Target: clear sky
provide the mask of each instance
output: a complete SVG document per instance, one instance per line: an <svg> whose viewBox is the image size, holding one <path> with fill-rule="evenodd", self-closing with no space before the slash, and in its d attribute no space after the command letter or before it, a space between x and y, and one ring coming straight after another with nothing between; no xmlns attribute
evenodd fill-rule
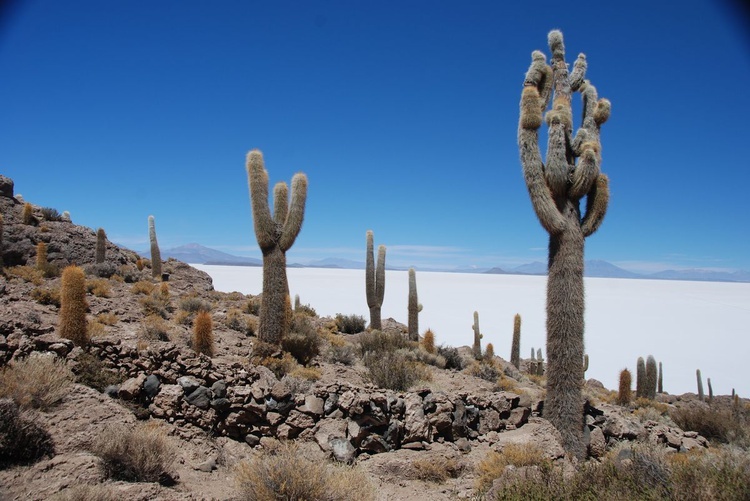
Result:
<svg viewBox="0 0 750 501"><path fill-rule="evenodd" d="M637 272L690 267L750 270L750 161L747 156L750 70L750 35L746 14L736 4L713 0L600 2L403 1L173 1L27 0L3 7L0 37L0 173L15 179L17 192L34 203L69 211L75 223L106 230L111 240L135 249L147 249L147 216L153 213L162 249L194 242L238 255L260 257L253 231L244 161L248 149L262 149L272 184L303 170L310 178L304 227L288 256L289 262L335 257L364 260L365 230L373 229L376 245L386 244L389 265L508 267L546 259L547 236L534 215L522 177L516 140L519 97L532 49L546 49L547 31L562 29L571 65L579 51L587 54L590 80L612 103L612 114L602 131L603 171L610 176L611 200L606 222L586 243L586 259L604 259Z"/></svg>

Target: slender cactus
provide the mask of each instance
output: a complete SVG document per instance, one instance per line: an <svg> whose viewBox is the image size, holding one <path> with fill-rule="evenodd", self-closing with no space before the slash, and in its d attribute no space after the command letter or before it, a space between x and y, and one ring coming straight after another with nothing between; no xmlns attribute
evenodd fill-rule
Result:
<svg viewBox="0 0 750 501"><path fill-rule="evenodd" d="M700 369L697 369L696 372L697 384L698 394L698 398L701 402L704 401L704 394L703 383Z"/></svg>
<svg viewBox="0 0 750 501"><path fill-rule="evenodd" d="M89 341L89 337L86 316L87 307L85 277L83 270L76 266L67 266L62 273L61 282L58 336L72 340L78 346L86 345Z"/></svg>
<svg viewBox="0 0 750 501"><path fill-rule="evenodd" d="M95 262L96 264L104 263L105 259L106 251L106 234L103 228L99 228L96 233L97 241L96 239Z"/></svg>
<svg viewBox="0 0 750 501"><path fill-rule="evenodd" d="M511 356L511 364L515 366L518 370L520 367L520 347L521 325L521 318L520 314L516 314L514 318L514 324L512 341Z"/></svg>
<svg viewBox="0 0 750 501"><path fill-rule="evenodd" d="M472 349L472 352L476 360L481 360L482 357L481 340L483 336L480 331L479 324L479 316L477 311L474 311L473 316L473 323L472 327L474 334Z"/></svg>
<svg viewBox="0 0 750 501"><path fill-rule="evenodd" d="M535 350L532 346L531 348L530 357L528 364L527 370L529 374L536 374L536 363Z"/></svg>
<svg viewBox="0 0 750 501"><path fill-rule="evenodd" d="M38 242L36 248L36 269L44 273L46 272L49 266L48 259L47 251L47 247L46 243L42 242Z"/></svg>
<svg viewBox="0 0 750 501"><path fill-rule="evenodd" d="M659 393L663 393L663 377L662 366L662 362L659 362L658 367L658 375L657 392Z"/></svg>
<svg viewBox="0 0 750 501"><path fill-rule="evenodd" d="M620 374L619 379L619 389L618 394L617 401L619 405L627 405L631 401L632 397L631 389L632 379L632 375L628 369L623 369Z"/></svg>
<svg viewBox="0 0 750 501"><path fill-rule="evenodd" d="M713 391L712 387L711 378L707 378L708 396L708 402L710 406L713 402Z"/></svg>
<svg viewBox="0 0 750 501"><path fill-rule="evenodd" d="M549 250L547 296L547 351L549 356L546 399L543 413L561 433L566 451L579 458L584 457L583 428L582 367L583 357L584 307L583 260L584 240L598 229L605 215L609 197L608 178L600 172L601 155L600 126L609 118L610 102L597 97L597 90L584 79L587 65L585 55L579 55L570 74L566 63L562 33L556 30L549 33L548 40L552 55L551 65L547 65L545 56L539 51L532 52L532 61L525 78L520 107L518 141L524 177L533 207L541 224L549 234ZM583 94L583 123L574 136L572 130L571 94L575 90ZM538 131L551 96L553 108L545 115L548 126L548 146L545 165L540 153ZM581 215L580 200L586 196L586 213Z"/></svg>
<svg viewBox="0 0 750 501"><path fill-rule="evenodd" d="M272 215L269 205L268 194L268 173L265 168L262 154L258 149L248 152L246 165L254 226L256 238L263 255L263 292L261 302L258 336L261 340L268 343L279 344L289 329L288 320L291 314L291 305L286 270L286 252L293 244L302 227L307 191L307 177L302 173L295 174L292 180L291 201L289 201L288 186L283 182L277 183L274 188L274 210Z"/></svg>
<svg viewBox="0 0 750 501"><path fill-rule="evenodd" d="M537 370L536 374L539 376L543 376L545 371L544 370L545 366L544 365L544 361L541 348L537 350L537 364L536 368Z"/></svg>
<svg viewBox="0 0 750 501"><path fill-rule="evenodd" d="M148 220L149 235L150 245L151 259L152 277L160 280L162 276L162 264L160 252L156 235L154 215L149 215Z"/></svg>
<svg viewBox="0 0 750 501"><path fill-rule="evenodd" d="M384 298L385 268L386 246L380 245L378 249L377 266L375 264L374 255L373 232L369 229L366 233L366 287L366 297L371 319L370 328L374 330L381 330L381 309Z"/></svg>
<svg viewBox="0 0 750 501"><path fill-rule="evenodd" d="M636 380L636 398L645 398L646 394L646 368L644 359L640 356L637 361Z"/></svg>
<svg viewBox="0 0 750 501"><path fill-rule="evenodd" d="M654 400L656 395L658 381L658 373L657 364L653 356L649 355L646 361L646 365L645 396L647 399Z"/></svg>
<svg viewBox="0 0 750 501"><path fill-rule="evenodd" d="M488 363L492 363L494 359L495 354L494 353L494 347L492 343L488 343L486 346L483 358L484 361Z"/></svg>
<svg viewBox="0 0 750 501"><path fill-rule="evenodd" d="M408 271L408 281L409 285L408 296L408 336L411 341L419 342L418 325L418 313L422 310L422 306L418 301L415 270L411 267Z"/></svg>

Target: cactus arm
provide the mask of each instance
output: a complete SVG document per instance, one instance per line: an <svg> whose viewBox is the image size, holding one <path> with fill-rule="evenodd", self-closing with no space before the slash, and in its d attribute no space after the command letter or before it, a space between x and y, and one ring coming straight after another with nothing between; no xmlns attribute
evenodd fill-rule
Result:
<svg viewBox="0 0 750 501"><path fill-rule="evenodd" d="M374 247L373 238L373 232L369 229L366 233L366 272L365 276L366 296L367 303L370 308L376 306L375 291L377 280L375 274Z"/></svg>
<svg viewBox="0 0 750 501"><path fill-rule="evenodd" d="M305 174L298 173L293 176L292 183L292 193L288 213L278 245L285 252L291 247L300 231L303 224L308 182Z"/></svg>
<svg viewBox="0 0 750 501"><path fill-rule="evenodd" d="M248 176L248 181L251 198L251 205L255 232L258 243L262 251L266 251L274 247L275 224L271 216L270 209L268 203L268 174L264 166L262 153L258 150L253 150L248 153L247 157L246 168Z"/></svg>
<svg viewBox="0 0 750 501"><path fill-rule="evenodd" d="M375 281L375 295L378 307L382 305L384 299L385 277L385 265L386 249L385 245L379 245L378 252Z"/></svg>
<svg viewBox="0 0 750 501"><path fill-rule="evenodd" d="M609 186L608 177L604 174L599 174L595 183L592 187L588 194L586 204L586 212L582 221L582 228L583 236L588 237L598 230L604 219L608 207L609 199Z"/></svg>
<svg viewBox="0 0 750 501"><path fill-rule="evenodd" d="M569 78L570 87L572 91L577 91L581 86L585 80L585 76L587 67L586 57L584 53L579 53L578 58L574 64L574 68Z"/></svg>
<svg viewBox="0 0 750 501"><path fill-rule="evenodd" d="M287 219L288 213L288 188L285 182L281 181L274 186L273 194L274 200L274 208L273 217L277 230L280 231Z"/></svg>

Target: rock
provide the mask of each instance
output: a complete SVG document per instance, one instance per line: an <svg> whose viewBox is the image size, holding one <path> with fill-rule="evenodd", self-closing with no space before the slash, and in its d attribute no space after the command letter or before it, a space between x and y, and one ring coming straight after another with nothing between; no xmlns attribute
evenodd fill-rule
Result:
<svg viewBox="0 0 750 501"><path fill-rule="evenodd" d="M213 393L216 398L222 398L226 397L227 391L227 384L223 381L215 381L211 387Z"/></svg>
<svg viewBox="0 0 750 501"><path fill-rule="evenodd" d="M310 413L321 417L324 413L325 404L322 398L320 398L314 395L306 395L305 398L305 402L303 412Z"/></svg>
<svg viewBox="0 0 750 501"><path fill-rule="evenodd" d="M195 467L196 470L206 472L210 472L216 469L217 465L215 460L211 458L196 466Z"/></svg>
<svg viewBox="0 0 750 501"><path fill-rule="evenodd" d="M592 457L596 458L600 458L604 456L606 452L606 440L604 434L600 428L595 427L590 431L589 438L589 453Z"/></svg>
<svg viewBox="0 0 750 501"><path fill-rule="evenodd" d="M347 423L344 419L333 419L327 418L318 422L314 429L314 438L321 449L325 452L331 452L331 447L330 442L334 439L346 439Z"/></svg>
<svg viewBox="0 0 750 501"><path fill-rule="evenodd" d="M204 386L199 386L186 396L185 399L188 403L202 409L209 409L212 398L211 390Z"/></svg>
<svg viewBox="0 0 750 501"><path fill-rule="evenodd" d="M312 428L315 424L315 420L309 415L302 412L296 410L292 410L287 418L286 423L297 428L303 429L308 428Z"/></svg>
<svg viewBox="0 0 750 501"><path fill-rule="evenodd" d="M335 460L347 464L352 464L355 458L356 450L349 441L343 438L334 438L330 440L329 444L332 455Z"/></svg>
<svg viewBox="0 0 750 501"><path fill-rule="evenodd" d="M633 420L626 419L618 413L612 413L607 416L607 420L602 431L603 431L605 436L620 439L636 439L639 435L643 435L645 431L643 426Z"/></svg>
<svg viewBox="0 0 750 501"><path fill-rule="evenodd" d="M103 393L112 398L117 398L119 393L120 385L109 385L104 388L104 389Z"/></svg>
<svg viewBox="0 0 750 501"><path fill-rule="evenodd" d="M225 412L229 410L231 406L230 401L226 398L216 398L210 401L210 406L218 412Z"/></svg>
<svg viewBox="0 0 750 501"><path fill-rule="evenodd" d="M510 425L517 428L523 425L527 422L529 417L531 413L531 409L527 407L517 407L510 411L510 415L506 421L506 426Z"/></svg>
<svg viewBox="0 0 750 501"><path fill-rule="evenodd" d="M159 378L154 374L150 374L146 379L143 386L143 391L147 394L149 398L153 399L157 395L159 391L160 383Z"/></svg>
<svg viewBox="0 0 750 501"><path fill-rule="evenodd" d="M194 378L190 376L184 376L177 379L178 384L183 390L185 395L189 395L200 386L200 383Z"/></svg>
<svg viewBox="0 0 750 501"><path fill-rule="evenodd" d="M455 442L456 445L459 451L467 453L471 451L471 445L470 441L463 437L459 437Z"/></svg>
<svg viewBox="0 0 750 501"><path fill-rule="evenodd" d="M133 400L139 396L144 382L146 381L146 376L140 373L137 377L126 379L120 386L118 393L119 398L126 400Z"/></svg>
<svg viewBox="0 0 750 501"><path fill-rule="evenodd" d="M14 183L12 179L2 175L0 175L0 196L9 198L13 198L14 194Z"/></svg>
<svg viewBox="0 0 750 501"><path fill-rule="evenodd" d="M480 415L479 426L478 430L480 434L485 434L491 431L497 431L500 427L500 416L499 412L492 408L488 409L480 410Z"/></svg>
<svg viewBox="0 0 750 501"><path fill-rule="evenodd" d="M359 447L360 449L369 453L381 453L386 452L390 450L389 446L384 439L377 435L369 435L362 441Z"/></svg>
<svg viewBox="0 0 750 501"><path fill-rule="evenodd" d="M426 418L423 409L422 399L418 394L410 393L405 398L405 408L404 423L405 431L403 439L403 443L420 441L428 439L430 429L429 422Z"/></svg>
<svg viewBox="0 0 750 501"><path fill-rule="evenodd" d="M271 411L266 414L266 419L271 426L275 426L283 422L283 415L280 414L272 411Z"/></svg>
<svg viewBox="0 0 750 501"><path fill-rule="evenodd" d="M252 447L257 446L260 442L260 437L257 436L252 434L249 434L245 436L245 442Z"/></svg>
<svg viewBox="0 0 750 501"><path fill-rule="evenodd" d="M287 384L281 381L277 381L273 386L270 393L271 397L276 400L279 401L285 400L291 396L291 393L288 388Z"/></svg>

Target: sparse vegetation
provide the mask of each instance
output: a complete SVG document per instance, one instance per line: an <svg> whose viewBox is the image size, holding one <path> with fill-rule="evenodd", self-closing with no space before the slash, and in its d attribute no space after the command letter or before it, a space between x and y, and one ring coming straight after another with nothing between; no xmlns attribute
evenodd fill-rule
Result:
<svg viewBox="0 0 750 501"><path fill-rule="evenodd" d="M724 443L734 443L750 448L750 420L746 414L733 412L729 409L720 409L703 405L692 405L675 409L669 412L671 419L682 429L688 431L696 431L701 435L712 441Z"/></svg>
<svg viewBox="0 0 750 501"><path fill-rule="evenodd" d="M110 479L140 482L157 482L167 485L171 485L174 481L169 469L175 457L176 449L159 424L152 421L137 425L133 428L123 425L109 427L96 437L92 445L92 452L101 458L105 476Z"/></svg>
<svg viewBox="0 0 750 501"><path fill-rule="evenodd" d="M291 328L289 332L281 343L282 349L288 352L302 365L306 365L315 357L320 353L321 338L314 326L306 315L295 313Z"/></svg>
<svg viewBox="0 0 750 501"><path fill-rule="evenodd" d="M410 463L410 469L408 476L417 479L437 483L442 483L451 478L457 478L462 472L464 468L462 464L452 457L436 456L432 456L427 459L418 459Z"/></svg>
<svg viewBox="0 0 750 501"><path fill-rule="evenodd" d="M60 305L60 292L59 288L55 287L46 288L38 287L31 291L31 295L32 299L36 300L39 304L46 305L53 305L59 307Z"/></svg>
<svg viewBox="0 0 750 501"><path fill-rule="evenodd" d="M169 341L171 329L170 324L159 315L155 314L151 314L144 318L141 323L140 330L140 337L145 340L152 341Z"/></svg>
<svg viewBox="0 0 750 501"><path fill-rule="evenodd" d="M335 320L339 332L346 334L356 334L365 331L366 322L363 316L352 314L353 315L336 314Z"/></svg>
<svg viewBox="0 0 750 501"><path fill-rule="evenodd" d="M83 384L102 392L107 386L120 384L124 378L118 373L108 369L102 361L97 357L87 352L82 352L77 357L73 370L76 382Z"/></svg>
<svg viewBox="0 0 750 501"><path fill-rule="evenodd" d="M375 491L364 473L355 467L339 466L319 461L315 461L305 458L294 444L287 443L247 461L240 462L236 468L235 477L240 499L248 501L304 500L311 501L347 501L351 500L366 501L375 500Z"/></svg>
<svg viewBox="0 0 750 501"><path fill-rule="evenodd" d="M7 398L0 398L0 470L16 465L23 465L32 463L45 456L54 456L54 446L52 438L48 432L37 423L22 416L17 403Z"/></svg>
<svg viewBox="0 0 750 501"><path fill-rule="evenodd" d="M73 374L64 361L50 354L42 354L37 352L24 359L12 362L0 371L0 398L10 398L22 408L32 408L47 410L59 403L66 395L73 380Z"/></svg>
<svg viewBox="0 0 750 501"><path fill-rule="evenodd" d="M465 365L464 360L461 356L457 348L442 345L437 347L437 353L441 356L446 360L445 368L448 369L462 370Z"/></svg>

